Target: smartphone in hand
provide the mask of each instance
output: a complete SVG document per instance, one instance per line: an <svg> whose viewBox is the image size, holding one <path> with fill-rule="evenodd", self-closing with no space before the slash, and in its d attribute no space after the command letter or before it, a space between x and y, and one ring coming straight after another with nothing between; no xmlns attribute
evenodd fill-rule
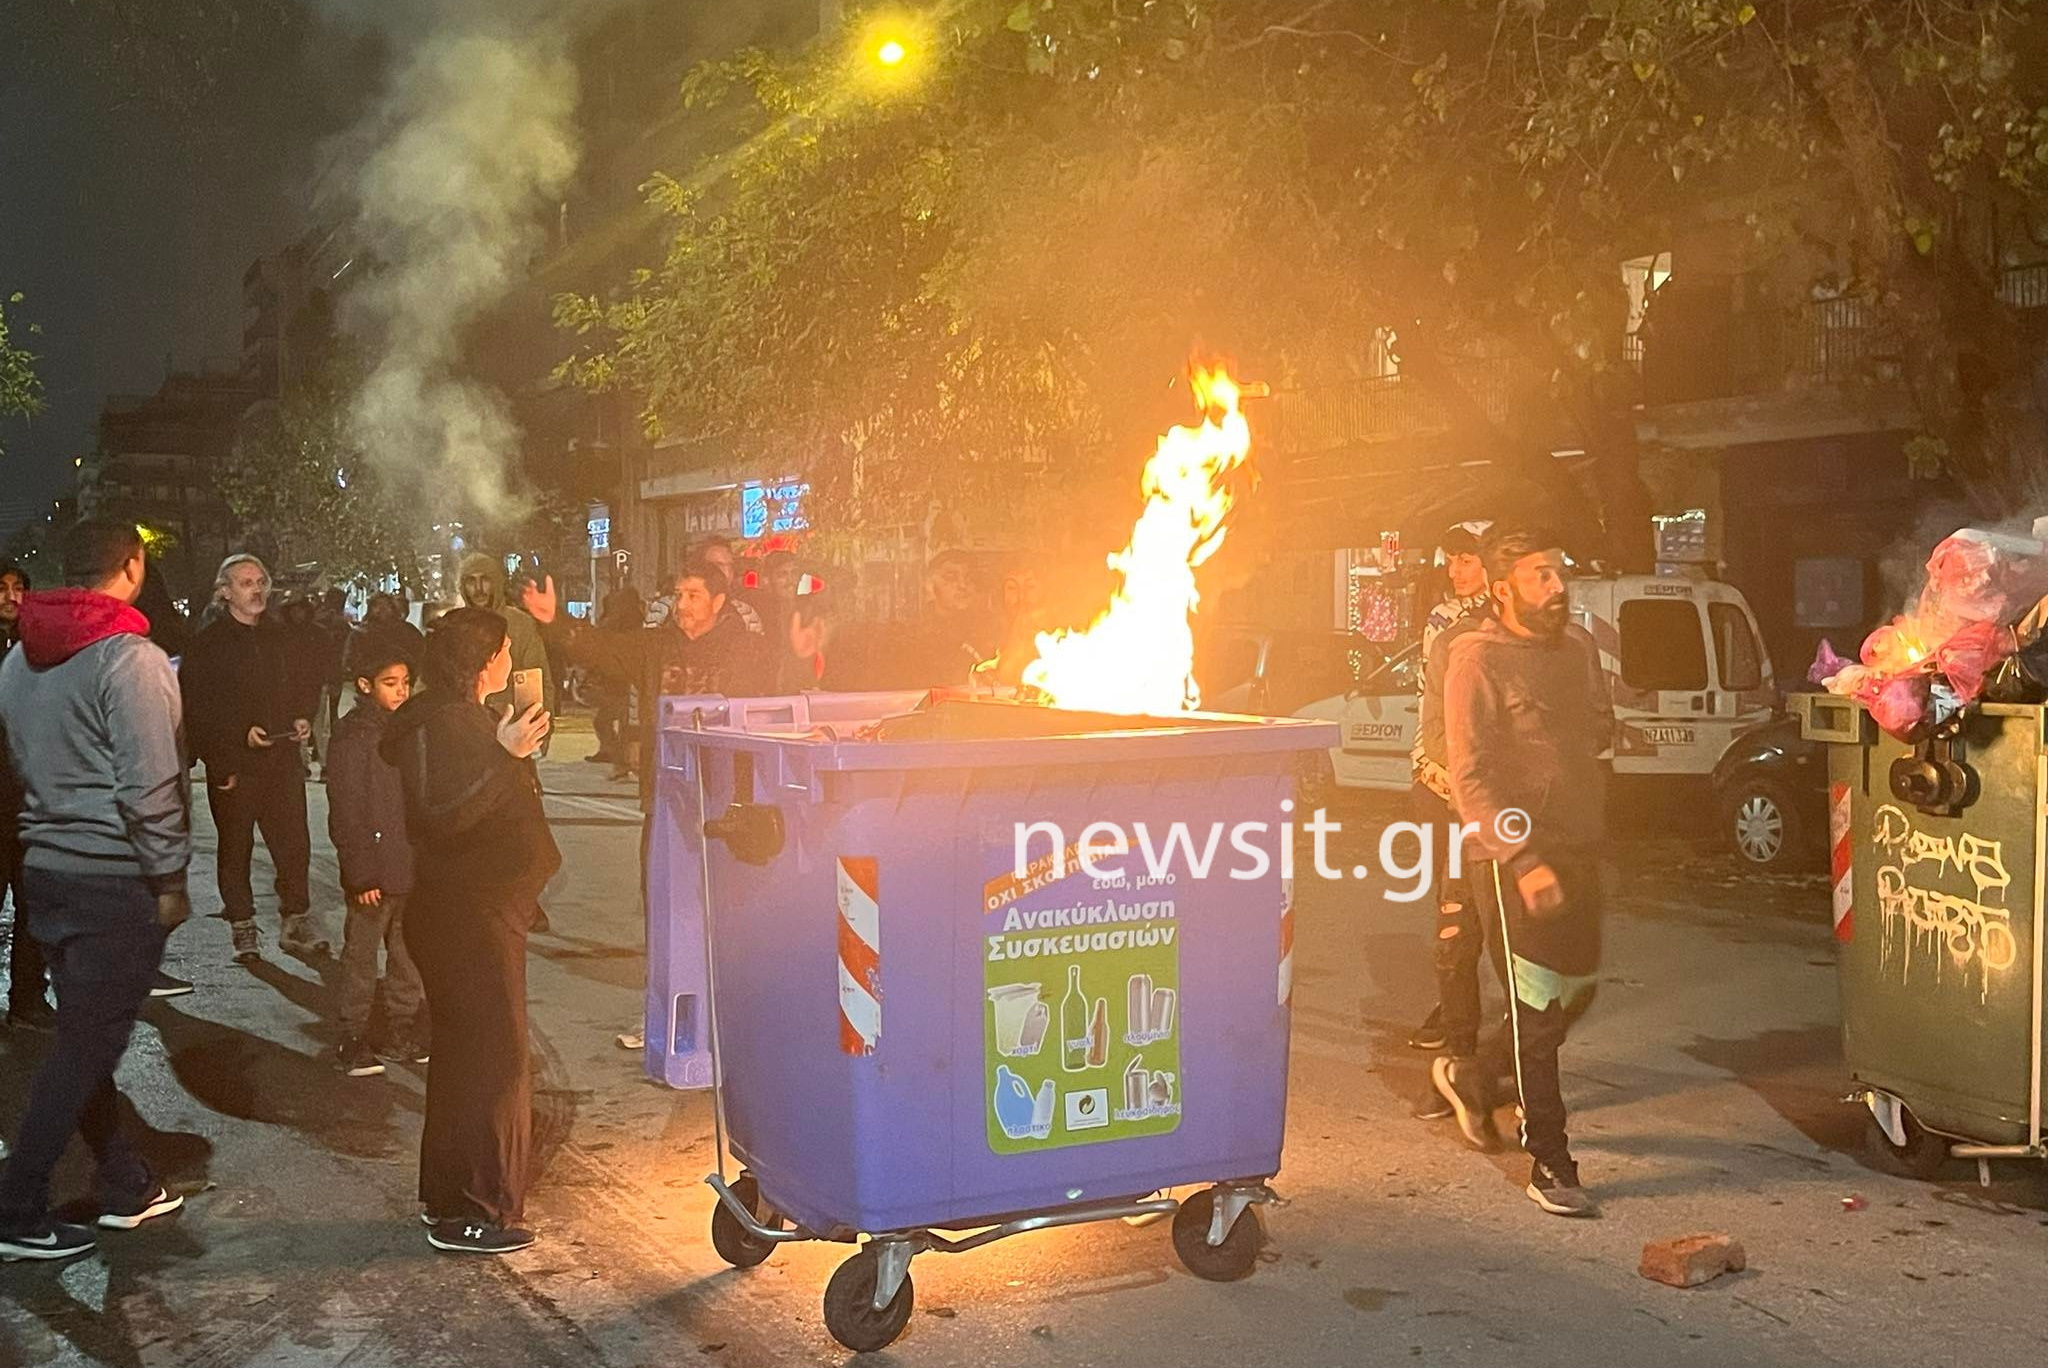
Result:
<svg viewBox="0 0 2048 1368"><path fill-rule="evenodd" d="M513 672L511 679L512 702L515 716L523 715L527 709L543 702L542 671L534 669Z"/></svg>

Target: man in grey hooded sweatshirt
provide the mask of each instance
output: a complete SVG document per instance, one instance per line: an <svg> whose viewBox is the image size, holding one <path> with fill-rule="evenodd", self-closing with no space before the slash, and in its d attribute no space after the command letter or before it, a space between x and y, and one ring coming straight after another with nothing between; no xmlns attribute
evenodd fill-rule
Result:
<svg viewBox="0 0 2048 1368"><path fill-rule="evenodd" d="M65 589L27 595L21 608L21 646L0 663L0 734L8 767L21 795L22 892L56 989L55 1038L35 1074L13 1153L0 1180L0 1260L70 1258L94 1248L87 1228L52 1221L49 1209L50 1178L74 1131L84 1137L97 1163L98 1226L125 1231L181 1207L121 1135L114 1075L160 966L166 935L190 915L185 883L191 848L179 689L168 659L148 638L149 623L134 606L146 573L142 540L133 524L87 520L71 528L62 544Z"/></svg>

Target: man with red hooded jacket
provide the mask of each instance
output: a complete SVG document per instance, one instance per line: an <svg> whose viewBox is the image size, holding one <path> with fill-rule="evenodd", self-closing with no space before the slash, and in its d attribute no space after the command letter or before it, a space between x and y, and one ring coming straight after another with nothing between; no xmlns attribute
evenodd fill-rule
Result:
<svg viewBox="0 0 2048 1368"><path fill-rule="evenodd" d="M181 1207L122 1136L114 1075L160 966L166 935L190 915L185 883L191 845L178 683L164 652L148 640L149 622L133 607L146 573L142 541L134 525L86 520L68 531L63 541L64 590L27 595L21 610L21 646L0 663L0 732L8 767L21 795L22 888L57 991L55 1036L34 1077L13 1153L0 1180L0 1260L69 1258L91 1250L95 1237L84 1227L51 1221L50 1178L74 1131L83 1136L95 1159L100 1228L126 1230Z"/></svg>

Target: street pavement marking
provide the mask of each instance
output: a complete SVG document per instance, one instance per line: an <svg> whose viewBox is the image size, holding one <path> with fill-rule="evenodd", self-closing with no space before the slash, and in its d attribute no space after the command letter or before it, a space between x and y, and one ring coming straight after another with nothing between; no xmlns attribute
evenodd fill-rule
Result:
<svg viewBox="0 0 2048 1368"><path fill-rule="evenodd" d="M543 791L543 796L546 801L565 805L602 816L638 824L643 815L638 807L609 800L592 798L584 795Z"/></svg>

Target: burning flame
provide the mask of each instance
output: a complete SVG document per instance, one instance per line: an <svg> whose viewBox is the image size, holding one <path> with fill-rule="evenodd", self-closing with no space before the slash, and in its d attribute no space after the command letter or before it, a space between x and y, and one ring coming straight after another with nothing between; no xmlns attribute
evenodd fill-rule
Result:
<svg viewBox="0 0 2048 1368"><path fill-rule="evenodd" d="M1199 600L1193 572L1221 547L1235 496L1230 476L1244 464L1250 451L1250 431L1239 409L1240 388L1223 369L1196 369L1191 376L1193 394L1204 415L1200 427L1173 426L1162 438L1144 470L1142 488L1147 500L1126 547L1107 560L1122 579L1108 606L1085 631L1039 634L1037 659L1025 669L1023 680L1057 706L1126 714L1164 714L1199 706L1199 691L1192 674L1194 649L1191 619Z"/></svg>

